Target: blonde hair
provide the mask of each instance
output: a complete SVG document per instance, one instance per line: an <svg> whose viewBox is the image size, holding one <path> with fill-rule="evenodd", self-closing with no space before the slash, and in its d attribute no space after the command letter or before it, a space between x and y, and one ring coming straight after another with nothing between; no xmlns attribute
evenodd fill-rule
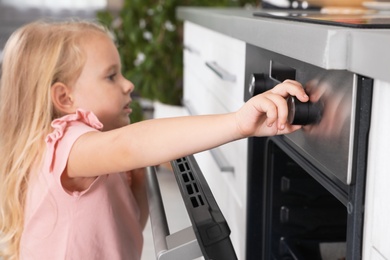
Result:
<svg viewBox="0 0 390 260"><path fill-rule="evenodd" d="M5 46L3 59L0 88L0 255L5 259L19 259L19 245L23 229L24 217L24 212L29 174L34 171L41 162L45 148L44 138L51 130L50 123L57 116L51 101L50 88L54 82L61 82L70 86L78 77L85 61L81 45L83 39L94 33L103 33L108 35L106 31L97 24L84 21L72 21L52 23L40 21L26 25L15 32L10 38Z"/></svg>

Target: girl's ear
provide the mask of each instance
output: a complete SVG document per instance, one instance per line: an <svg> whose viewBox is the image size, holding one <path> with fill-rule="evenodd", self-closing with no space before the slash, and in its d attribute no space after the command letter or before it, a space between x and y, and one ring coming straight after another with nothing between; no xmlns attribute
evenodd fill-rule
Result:
<svg viewBox="0 0 390 260"><path fill-rule="evenodd" d="M73 101L70 88L66 85L60 82L55 82L51 87L51 96L53 104L56 110L62 114L66 114L73 113Z"/></svg>

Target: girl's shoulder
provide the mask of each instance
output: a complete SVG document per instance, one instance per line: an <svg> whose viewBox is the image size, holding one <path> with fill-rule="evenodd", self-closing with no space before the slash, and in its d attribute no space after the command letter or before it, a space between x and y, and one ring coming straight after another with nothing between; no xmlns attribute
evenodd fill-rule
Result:
<svg viewBox="0 0 390 260"><path fill-rule="evenodd" d="M94 128L94 129L98 130L102 129L103 125L102 124L95 115L91 112L79 109L73 114L69 114L62 117L54 120L51 125L53 129L52 133L49 134L46 138L46 142L54 141L60 139L64 134L68 127L75 126L75 125L80 127L84 125L90 128Z"/></svg>
<svg viewBox="0 0 390 260"><path fill-rule="evenodd" d="M51 125L54 130L46 136L46 147L45 166L50 173L56 172L60 174L62 173L66 165L69 155L71 149L76 140L82 135L89 132L100 130L103 126L96 116L91 112L79 109L75 114L70 114L54 120Z"/></svg>

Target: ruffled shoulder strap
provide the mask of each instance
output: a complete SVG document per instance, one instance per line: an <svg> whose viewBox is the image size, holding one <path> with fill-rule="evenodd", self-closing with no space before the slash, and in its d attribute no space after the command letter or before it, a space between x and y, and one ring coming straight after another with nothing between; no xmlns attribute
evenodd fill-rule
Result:
<svg viewBox="0 0 390 260"><path fill-rule="evenodd" d="M54 120L51 124L53 131L47 136L45 140L47 145L47 154L49 157L50 167L49 169L51 173L53 169L53 161L54 151L57 143L63 136L65 131L69 126L75 122L80 122L98 130L102 129L103 125L93 113L89 111L81 110L83 109L78 109L75 114L70 114Z"/></svg>

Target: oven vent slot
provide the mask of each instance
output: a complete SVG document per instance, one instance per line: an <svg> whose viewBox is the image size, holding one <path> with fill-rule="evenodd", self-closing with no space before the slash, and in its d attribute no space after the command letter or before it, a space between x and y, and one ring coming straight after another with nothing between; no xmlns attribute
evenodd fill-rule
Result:
<svg viewBox="0 0 390 260"><path fill-rule="evenodd" d="M185 185L185 190L188 196L189 197L193 208L198 208L196 207L205 206L203 197L202 199L202 194L199 189L193 173L186 159L186 157L175 160L177 164L179 170L178 174L180 175Z"/></svg>

